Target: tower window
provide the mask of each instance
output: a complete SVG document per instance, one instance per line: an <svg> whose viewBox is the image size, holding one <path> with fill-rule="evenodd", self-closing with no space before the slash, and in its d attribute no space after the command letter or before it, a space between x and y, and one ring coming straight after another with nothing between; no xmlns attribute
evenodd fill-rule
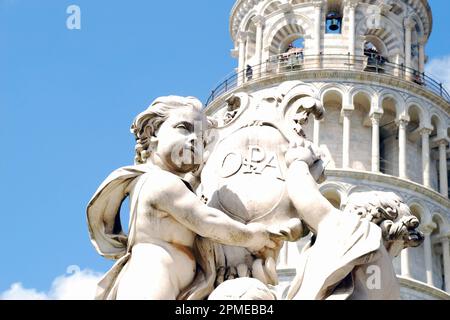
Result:
<svg viewBox="0 0 450 320"><path fill-rule="evenodd" d="M364 45L364 55L367 56L367 65L364 71L383 72L384 72L384 66L386 62L390 62L388 60L376 46L370 41L366 41Z"/></svg>
<svg viewBox="0 0 450 320"><path fill-rule="evenodd" d="M302 48L303 50L304 46L304 38L299 38L297 39L291 43L292 47L297 48Z"/></svg>
<svg viewBox="0 0 450 320"><path fill-rule="evenodd" d="M336 12L331 12L327 14L326 21L326 33L335 34L341 34L342 32L342 18L340 14Z"/></svg>

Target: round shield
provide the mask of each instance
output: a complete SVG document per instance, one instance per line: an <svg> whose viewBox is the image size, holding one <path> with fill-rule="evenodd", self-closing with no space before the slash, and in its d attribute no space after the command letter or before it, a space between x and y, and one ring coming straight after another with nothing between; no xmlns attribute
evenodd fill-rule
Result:
<svg viewBox="0 0 450 320"><path fill-rule="evenodd" d="M288 142L277 128L269 125L257 125L253 126L246 126L236 130L218 143L214 151L214 155L207 163L213 173L203 179L216 179L216 187L210 204L225 212L237 220L248 222L259 220L271 214L287 196L285 182L286 167L284 157Z"/></svg>

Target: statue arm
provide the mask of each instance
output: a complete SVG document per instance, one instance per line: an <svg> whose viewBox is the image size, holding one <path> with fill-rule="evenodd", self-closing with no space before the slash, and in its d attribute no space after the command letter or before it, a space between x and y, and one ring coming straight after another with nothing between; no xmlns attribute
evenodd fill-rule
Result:
<svg viewBox="0 0 450 320"><path fill-rule="evenodd" d="M292 202L299 214L301 219L311 228L313 232L317 234L320 224L335 214L339 214L339 210L335 209L331 204L320 192L317 184L310 172L309 166L305 161L296 160L289 167L287 177L287 189Z"/></svg>
<svg viewBox="0 0 450 320"><path fill-rule="evenodd" d="M269 233L263 225L257 224L252 224L246 225L232 219L222 212L216 209L207 206L193 193L187 189L180 179L176 177L167 177L159 181L156 192L151 197L150 204L160 210L169 214L180 223L202 237L208 238L223 244L245 247L257 251L265 247L273 247L276 245L269 239Z"/></svg>

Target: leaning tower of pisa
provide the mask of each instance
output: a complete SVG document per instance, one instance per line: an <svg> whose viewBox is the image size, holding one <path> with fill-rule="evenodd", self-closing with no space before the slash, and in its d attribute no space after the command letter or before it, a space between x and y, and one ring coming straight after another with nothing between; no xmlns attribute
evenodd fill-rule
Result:
<svg viewBox="0 0 450 320"><path fill-rule="evenodd" d="M402 288L402 296L406 299L450 299L450 224L449 173L448 169L450 125L450 96L444 87L424 72L427 59L425 48L432 29L432 13L427 0L237 0L230 14L230 33L235 46L231 52L238 62L235 72L212 91L206 110L209 115L217 114L230 103L230 95L241 93L257 97L288 82L301 81L322 103L326 112L324 120L312 120L305 129L307 137L320 147L329 160L326 180L321 186L322 193L335 207L342 208L351 193L374 190L393 191L403 198L420 221L425 240L421 248L404 250L394 262ZM282 279L288 281L295 273L295 265L302 242L286 245L283 249L277 266Z"/></svg>

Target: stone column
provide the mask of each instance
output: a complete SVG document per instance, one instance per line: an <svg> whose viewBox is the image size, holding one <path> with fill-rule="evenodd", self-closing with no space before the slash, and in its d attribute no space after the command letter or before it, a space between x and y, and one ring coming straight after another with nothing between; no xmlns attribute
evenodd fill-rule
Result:
<svg viewBox="0 0 450 320"><path fill-rule="evenodd" d="M378 113L374 113L371 115L372 129L372 172L379 173L380 171L380 122L382 115L383 114Z"/></svg>
<svg viewBox="0 0 450 320"><path fill-rule="evenodd" d="M353 111L351 110L343 110L343 146L342 163L342 167L345 169L350 169L350 150L351 128L351 115Z"/></svg>
<svg viewBox="0 0 450 320"><path fill-rule="evenodd" d="M238 40L239 48L238 46L239 54L238 71L238 75L237 79L238 85L242 84L244 81L245 76L244 72L245 68L245 61L246 47L247 33L245 32L239 32L238 36Z"/></svg>
<svg viewBox="0 0 450 320"><path fill-rule="evenodd" d="M433 223L434 224L424 226L421 230L423 233L425 237L424 242L424 253L425 267L427 283L430 286L434 286L433 274L432 253L433 248L432 246L431 235L434 230L437 226Z"/></svg>
<svg viewBox="0 0 450 320"><path fill-rule="evenodd" d="M321 51L321 39L322 39L321 35L322 17L322 13L323 1L321 0L316 0L313 2L314 8L314 32L312 36L314 40L314 55L315 55L313 64L318 68L322 67L321 66L321 59L320 55Z"/></svg>
<svg viewBox="0 0 450 320"><path fill-rule="evenodd" d="M250 50L251 34L248 32L246 32L245 43L245 59L244 68L245 70L248 63L247 60L250 55L250 53L249 55Z"/></svg>
<svg viewBox="0 0 450 320"><path fill-rule="evenodd" d="M407 146L407 136L406 129L409 122L408 120L404 119L400 119L399 121L398 119L399 133L399 177L403 179L408 179L407 172L406 150Z"/></svg>
<svg viewBox="0 0 450 320"><path fill-rule="evenodd" d="M442 249L444 265L444 271L445 287L445 291L450 294L450 241L448 236L444 236L441 240L442 245Z"/></svg>
<svg viewBox="0 0 450 320"><path fill-rule="evenodd" d="M430 135L433 131L427 128L424 128L420 130L420 133L422 137L422 159L423 185L428 188L431 188L430 167Z"/></svg>
<svg viewBox="0 0 450 320"><path fill-rule="evenodd" d="M397 54L395 57L395 62L394 62L397 66L396 65L395 70L394 72L395 76L401 77L403 70L402 72L400 65L401 67L401 62L402 62L400 54Z"/></svg>
<svg viewBox="0 0 450 320"><path fill-rule="evenodd" d="M421 40L419 43L419 72L423 74L425 71L425 58L426 60L425 51L425 40Z"/></svg>
<svg viewBox="0 0 450 320"><path fill-rule="evenodd" d="M253 20L256 26L256 44L255 53L257 58L256 61L256 67L255 69L256 77L260 76L262 72L262 60L263 38L263 32L265 21L264 17L260 16L255 16Z"/></svg>
<svg viewBox="0 0 450 320"><path fill-rule="evenodd" d="M445 139L443 139L438 142L439 144L439 165L440 187L440 192L444 197L448 198L449 195L448 190L448 177L447 156L447 149L448 141Z"/></svg>
<svg viewBox="0 0 450 320"><path fill-rule="evenodd" d="M349 23L349 46L348 51L352 57L355 55L356 43L356 31L355 14L356 8L358 4L355 0L348 0L344 3L347 8Z"/></svg>
<svg viewBox="0 0 450 320"><path fill-rule="evenodd" d="M315 42L315 54L319 54L321 50L321 36L322 16L322 11L323 1L321 0L317 0L313 2L314 8L314 37L313 35Z"/></svg>
<svg viewBox="0 0 450 320"><path fill-rule="evenodd" d="M314 121L314 134L313 141L315 145L320 146L320 131L321 121L316 119Z"/></svg>
<svg viewBox="0 0 450 320"><path fill-rule="evenodd" d="M409 248L405 249L401 252L401 274L403 277L412 278L410 270L409 261Z"/></svg>
<svg viewBox="0 0 450 320"><path fill-rule="evenodd" d="M406 71L406 76L407 80L412 78L412 74L410 68L412 67L411 63L412 59L412 29L414 26L414 21L409 17L404 20L405 36L405 65L407 70Z"/></svg>

